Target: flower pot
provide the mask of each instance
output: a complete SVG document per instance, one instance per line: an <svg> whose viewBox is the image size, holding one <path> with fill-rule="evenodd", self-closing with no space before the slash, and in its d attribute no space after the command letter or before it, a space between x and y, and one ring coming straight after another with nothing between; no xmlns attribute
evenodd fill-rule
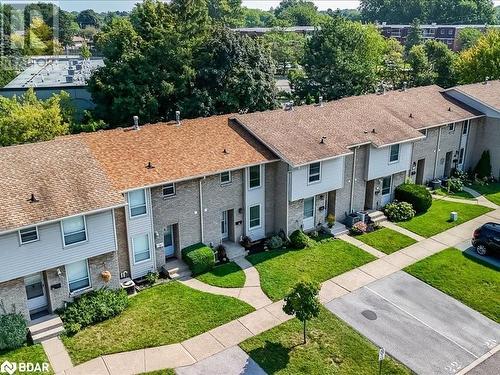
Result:
<svg viewBox="0 0 500 375"><path fill-rule="evenodd" d="M104 282L108 283L111 279L111 272L106 270L101 273L101 276Z"/></svg>

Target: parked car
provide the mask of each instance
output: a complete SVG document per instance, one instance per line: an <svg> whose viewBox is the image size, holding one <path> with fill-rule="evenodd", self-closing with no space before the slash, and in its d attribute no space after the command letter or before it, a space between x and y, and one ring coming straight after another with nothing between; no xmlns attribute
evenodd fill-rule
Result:
<svg viewBox="0 0 500 375"><path fill-rule="evenodd" d="M489 222L474 231L472 240L471 241L472 245L475 247L476 251L479 255L486 255L487 253L500 255L500 224L496 223Z"/></svg>

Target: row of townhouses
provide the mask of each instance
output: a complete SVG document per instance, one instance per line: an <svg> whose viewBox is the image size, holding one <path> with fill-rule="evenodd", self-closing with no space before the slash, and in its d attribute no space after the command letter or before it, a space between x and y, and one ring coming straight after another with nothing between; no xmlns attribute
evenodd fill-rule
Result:
<svg viewBox="0 0 500 375"><path fill-rule="evenodd" d="M60 137L52 141L0 148L0 184L3 193L0 197L0 299L8 310L15 306L29 321L52 312L80 294L105 286L118 289L121 280L141 278L150 271L162 269L169 258L180 257L181 248L201 242L215 246L223 241L238 243L243 235L256 240L281 231L289 234L296 229L311 230L324 225L326 216L331 212L340 223L353 211L381 208L393 199L394 188L409 178L419 184L450 175L453 168L468 169L476 164L483 150L490 150L494 174L498 179L500 170L500 80L445 90L432 86L347 98L327 103L248 114L217 116ZM109 271L112 276L106 283L103 271Z"/></svg>

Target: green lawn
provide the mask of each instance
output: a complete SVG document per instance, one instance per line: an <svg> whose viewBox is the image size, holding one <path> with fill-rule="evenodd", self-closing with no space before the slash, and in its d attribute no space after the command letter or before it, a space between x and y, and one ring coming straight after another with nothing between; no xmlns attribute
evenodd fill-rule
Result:
<svg viewBox="0 0 500 375"><path fill-rule="evenodd" d="M245 341L239 345L244 350L269 374L349 374L353 375L364 374L378 374L378 348L334 315L322 307L319 317L312 320L308 323L308 342L303 346L302 341L302 323L295 318ZM411 374L410 370L387 355L383 365L383 374Z"/></svg>
<svg viewBox="0 0 500 375"><path fill-rule="evenodd" d="M447 196L452 198L463 199L475 199L471 194L465 191L455 192L455 193L450 191L449 194L446 188L440 188L440 189L432 191L432 195L433 194L441 196Z"/></svg>
<svg viewBox="0 0 500 375"><path fill-rule="evenodd" d="M442 200L434 200L431 207L426 213L418 215L409 221L397 223L398 225L424 237L430 237L443 231L482 215L492 210L492 209L479 205L446 201ZM449 222L450 214L453 210L458 213L458 220L454 222Z"/></svg>
<svg viewBox="0 0 500 375"><path fill-rule="evenodd" d="M140 375L175 375L175 371L172 369L162 369L164 370L159 370L155 371L147 372L139 374Z"/></svg>
<svg viewBox="0 0 500 375"><path fill-rule="evenodd" d="M299 280L304 279L321 282L376 259L375 257L352 245L337 239L329 239L321 242L311 247L300 250L274 250L250 255L246 258L256 267L260 275L261 288L274 301L282 299L286 294Z"/></svg>
<svg viewBox="0 0 500 375"><path fill-rule="evenodd" d="M43 363L50 363L49 362L43 348L40 344L36 344L38 345L24 346L18 349L6 351L0 351L0 364L7 360L10 362L24 362L39 363L41 367ZM54 374L49 364L49 372L32 372L29 374ZM13 374L22 374L17 371Z"/></svg>
<svg viewBox="0 0 500 375"><path fill-rule="evenodd" d="M101 355L169 344L180 342L254 311L250 305L233 298L201 292L190 288L178 282L169 282L145 290L130 299L130 305L121 315L83 330L72 337L63 337L64 343L75 365L84 362Z"/></svg>
<svg viewBox="0 0 500 375"><path fill-rule="evenodd" d="M490 183L487 185L482 186L475 184L471 184L470 188L485 196L485 198L498 205L500 205L500 182L496 182L498 183Z"/></svg>
<svg viewBox="0 0 500 375"><path fill-rule="evenodd" d="M500 323L500 272L478 262L477 260L468 258L460 251L454 248L450 248L443 251L416 263L406 268L405 271L478 311L496 322Z"/></svg>
<svg viewBox="0 0 500 375"><path fill-rule="evenodd" d="M382 228L375 231L357 236L355 238L376 249L385 253L386 254L390 254L401 249L411 245L417 242L417 241L405 235L388 228Z"/></svg>
<svg viewBox="0 0 500 375"><path fill-rule="evenodd" d="M215 286L226 288L234 288L243 287L245 282L245 275L241 268L234 262L230 262L225 264L214 267L211 271L207 272L196 277L197 279L207 284Z"/></svg>

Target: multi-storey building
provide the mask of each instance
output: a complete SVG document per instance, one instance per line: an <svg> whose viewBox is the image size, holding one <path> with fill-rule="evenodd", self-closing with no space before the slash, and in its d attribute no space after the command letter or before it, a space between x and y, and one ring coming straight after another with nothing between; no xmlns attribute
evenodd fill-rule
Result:
<svg viewBox="0 0 500 375"><path fill-rule="evenodd" d="M150 271L162 269L170 258L178 258L182 248L201 242L214 246L222 242L237 243L245 235L257 240L281 231L289 234L296 229L311 230L323 226L330 212L342 223L351 213L367 209L379 209L393 199L394 188L409 178L422 185L435 178L449 176L453 168L466 169L473 167L484 150L491 150L494 177L500 177L500 128L500 81L445 89L433 86L347 98L327 103L241 115L227 115L60 137L52 141L0 148L0 183L3 193L0 199L0 299L8 310L14 307L29 320L51 312L82 293L104 286L118 288L121 279L142 277Z"/></svg>

